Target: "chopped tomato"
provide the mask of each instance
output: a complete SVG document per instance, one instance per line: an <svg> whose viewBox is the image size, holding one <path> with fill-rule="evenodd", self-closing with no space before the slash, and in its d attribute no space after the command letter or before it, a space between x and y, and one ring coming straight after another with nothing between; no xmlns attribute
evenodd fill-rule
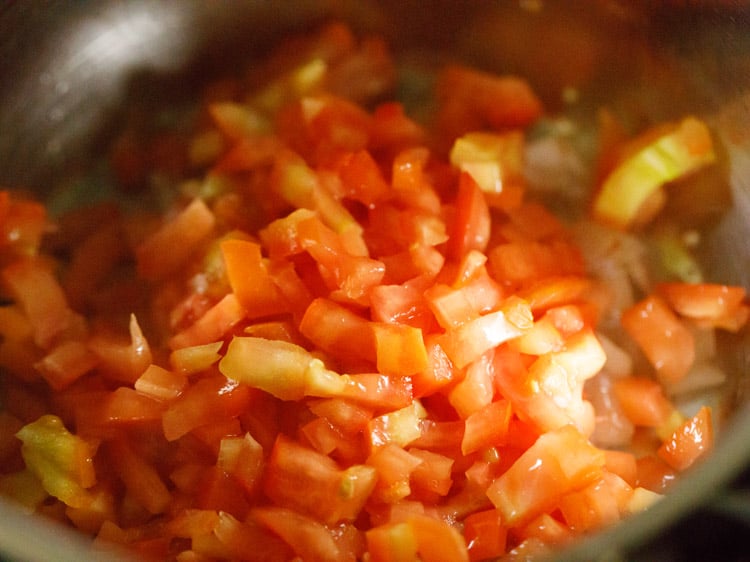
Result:
<svg viewBox="0 0 750 562"><path fill-rule="evenodd" d="M174 401L169 406L162 416L162 423L164 435L170 441L178 439L187 433L198 427L215 423L220 420L236 417L247 408L252 398L249 387L242 386L221 376L211 376L202 379L193 384Z"/></svg>
<svg viewBox="0 0 750 562"><path fill-rule="evenodd" d="M665 441L658 451L659 456L675 469L684 470L692 465L712 449L714 442L711 410L704 405L695 416L687 420L675 430L673 434Z"/></svg>
<svg viewBox="0 0 750 562"><path fill-rule="evenodd" d="M4 267L0 273L0 278L14 300L21 306L33 329L35 343L43 348L49 347L62 333L76 330L80 331L83 327L83 320L70 308L62 287L46 263L37 258L22 258Z"/></svg>
<svg viewBox="0 0 750 562"><path fill-rule="evenodd" d="M355 520L359 514L376 483L376 471L372 466L356 465L344 470L340 469L331 458L301 445L284 436L279 436L275 443L268 462L263 483L263 490L273 501L282 506L297 510L330 524ZM305 490L305 494L300 494L300 490Z"/></svg>
<svg viewBox="0 0 750 562"><path fill-rule="evenodd" d="M627 377L615 381L614 386L615 394L625 414L632 423L638 425L657 428L666 423L672 413L674 408L664 393L663 388L654 380L642 377Z"/></svg>
<svg viewBox="0 0 750 562"><path fill-rule="evenodd" d="M733 332L737 331L746 323L748 316L748 307L745 303L746 293L744 287L713 284L663 283L656 287L657 292L665 298L673 310L681 316L701 322L706 325L727 329Z"/></svg>
<svg viewBox="0 0 750 562"><path fill-rule="evenodd" d="M526 81L453 64L441 69L419 63L406 95L434 84L433 100L386 101L398 85L396 61L381 37L358 38L339 22L287 41L243 75L211 84L175 129L175 113L155 119L138 109L117 137L108 159L128 201L111 201L58 214L26 195L0 188L0 493L36 512L73 526L99 543L113 542L143 559L345 562L528 560L649 507L679 475L709 454L714 439L710 409L686 418L670 398L702 382L699 368L715 369L715 330L743 330L750 312L744 288L703 282L691 246L694 215L649 221L686 175L710 164L717 152L706 125L691 116L628 140L615 124L606 121L592 207L596 229L575 206L589 196L567 184L583 185L579 144L552 114L531 131L544 109ZM646 250L674 238L687 282L652 283ZM68 206L67 192L55 190L55 202Z"/></svg>
<svg viewBox="0 0 750 562"><path fill-rule="evenodd" d="M484 251L488 243L491 229L491 222L489 210L482 191L477 183L468 173L464 172L460 175L457 198L455 204L454 217L448 245L448 254L455 259L459 259L471 250Z"/></svg>
<svg viewBox="0 0 750 562"><path fill-rule="evenodd" d="M515 526L529 520L554 506L565 493L580 489L593 482L601 476L605 460L604 453L591 445L574 427L568 425L544 434L503 474L491 484L487 491L489 497L501 514L506 525Z"/></svg>
<svg viewBox="0 0 750 562"><path fill-rule="evenodd" d="M477 561L499 557L506 552L507 529L504 525L500 513L494 509L472 513L464 521L464 535L467 545L470 560Z"/></svg>
<svg viewBox="0 0 750 562"><path fill-rule="evenodd" d="M661 382L674 383L683 378L692 365L695 357L695 345L694 338L688 327L681 322L662 299L656 296L650 296L623 312L621 321L624 328L633 339L637 342L648 358Z"/></svg>
<svg viewBox="0 0 750 562"><path fill-rule="evenodd" d="M221 242L221 249L227 271L227 275L237 300L247 314L248 318L254 318L282 314L287 311L286 305L268 272L267 267L262 258L260 245L249 241L234 239L229 239Z"/></svg>
<svg viewBox="0 0 750 562"><path fill-rule="evenodd" d="M147 279L157 280L175 272L179 268L200 248L201 244L208 240L215 226L215 219L210 210L201 199L196 199L171 220L144 240L138 248L136 252L139 273Z"/></svg>

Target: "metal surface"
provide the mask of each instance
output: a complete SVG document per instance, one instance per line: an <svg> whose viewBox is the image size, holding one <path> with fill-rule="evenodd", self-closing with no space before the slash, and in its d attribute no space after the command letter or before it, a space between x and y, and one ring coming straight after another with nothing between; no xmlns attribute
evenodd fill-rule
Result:
<svg viewBox="0 0 750 562"><path fill-rule="evenodd" d="M399 52L443 53L490 70L527 76L551 110L560 107L564 89L576 88L582 108L595 108L603 100L638 123L668 118L690 111L704 115L720 130L730 157L729 176L735 200L733 211L711 231L705 257L710 276L750 286L750 114L750 17L747 5L739 2L632 2L608 0L560 3L528 0L518 2L388 1L376 2L234 2L187 0L167 2L107 0L70 2L5 2L0 9L0 185L45 190L65 176L95 162L111 133L117 129L123 105L132 99L157 105L191 97L199 83L258 53L285 34L311 26L332 15L350 20L357 29L382 32ZM657 504L643 517L635 517L559 556L561 560L612 560L643 543L715 493L750 461L750 410L747 405L747 376L750 366L746 342L733 343L730 350L736 384L730 389L736 410L726 424L713 457L678 483L666 500ZM80 552L65 538L58 541L59 529L30 542L21 531L29 524L1 506L0 551L30 560L46 559L52 547L61 559L80 560Z"/></svg>

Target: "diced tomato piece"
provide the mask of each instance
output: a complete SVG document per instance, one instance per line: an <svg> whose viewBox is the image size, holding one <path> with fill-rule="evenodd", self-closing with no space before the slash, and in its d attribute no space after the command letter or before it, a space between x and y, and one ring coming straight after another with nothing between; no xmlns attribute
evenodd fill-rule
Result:
<svg viewBox="0 0 750 562"><path fill-rule="evenodd" d="M18 260L4 267L0 273L0 278L9 291L11 296L24 311L33 329L35 343L43 348L49 347L62 333L72 330L80 331L84 321L75 314L69 306L64 292L58 281L45 263L41 259L27 258Z"/></svg>
<svg viewBox="0 0 750 562"><path fill-rule="evenodd" d="M489 250L489 269L493 277L500 283L509 283L526 288L537 281L549 277L563 277L571 275L580 275L584 273L583 261L578 249L569 242L556 240L550 242L530 241L525 240L502 243Z"/></svg>
<svg viewBox="0 0 750 562"><path fill-rule="evenodd" d="M346 251L339 236L316 218L301 221L297 226L297 233L301 244L319 265L323 277L333 285L341 290L341 294L346 298L355 301L364 297L369 289L379 284L385 273L385 267L383 263L365 256L353 255Z"/></svg>
<svg viewBox="0 0 750 562"><path fill-rule="evenodd" d="M318 347L337 356L346 358L351 357L370 362L374 364L376 359L376 349L374 333L370 322L345 307L327 299L316 299L311 303L300 323L299 328L300 332Z"/></svg>
<svg viewBox="0 0 750 562"><path fill-rule="evenodd" d="M330 399L322 399L309 403L310 410L316 415L326 419L339 428L345 431L355 433L364 428L373 416L371 411L348 401L336 398Z"/></svg>
<svg viewBox="0 0 750 562"><path fill-rule="evenodd" d="M169 361L173 369L178 373L185 375L189 375L203 371L220 360L221 356L219 352L223 345L223 341L218 341L209 343L185 347L173 350L170 354Z"/></svg>
<svg viewBox="0 0 750 562"><path fill-rule="evenodd" d="M102 333L94 335L88 342L88 346L99 359L99 368L110 377L116 380L132 384L146 369L152 363L152 354L150 346L134 314L130 316L129 329L129 341Z"/></svg>
<svg viewBox="0 0 750 562"><path fill-rule="evenodd" d="M593 408L589 402L583 399L583 386L585 381L598 373L605 364L606 356L596 336L589 330L585 330L568 339L563 349L540 356L529 368L528 380L524 382L525 389L520 392L505 380L502 386L517 411L522 412L542 429L547 430L561 427L567 424L574 424L584 435L590 435L594 427L594 415ZM499 362L496 356L495 365Z"/></svg>
<svg viewBox="0 0 750 562"><path fill-rule="evenodd" d="M654 368L659 379L665 383L674 383L683 378L693 364L695 357L695 345L694 338L688 327L683 324L660 297L650 296L623 312L621 319L622 326L643 351Z"/></svg>
<svg viewBox="0 0 750 562"><path fill-rule="evenodd" d="M376 472L371 466L355 465L342 471L331 458L280 435L277 439L267 463L263 485L264 492L278 505L302 512L330 524L342 521L353 521L359 514L376 483ZM300 494L300 490L305 490L305 494Z"/></svg>
<svg viewBox="0 0 750 562"><path fill-rule="evenodd" d="M424 330L430 329L434 323L433 317L423 296L423 291L413 284L406 283L401 285L380 285L373 287L369 294L372 319L378 322L394 324L403 324Z"/></svg>
<svg viewBox="0 0 750 562"><path fill-rule="evenodd" d="M634 455L630 452L614 450L605 450L605 459L606 457L605 467L610 473L615 474L621 478L632 487L636 487L638 472L637 461Z"/></svg>
<svg viewBox="0 0 750 562"><path fill-rule="evenodd" d="M626 377L614 381L614 392L624 413L633 424L642 426L658 428L667 422L674 409L674 407L666 396L660 384L651 379L643 377Z"/></svg>
<svg viewBox="0 0 750 562"><path fill-rule="evenodd" d="M367 549L372 562L410 562L417 559L417 544L413 529L408 523L402 522L377 526L366 531Z"/></svg>
<svg viewBox="0 0 750 562"><path fill-rule="evenodd" d="M688 468L713 449L714 440L711 410L703 405L696 415L684 422L662 445L658 451L658 455L671 466L680 471Z"/></svg>
<svg viewBox="0 0 750 562"><path fill-rule="evenodd" d="M748 316L748 307L745 303L746 293L744 287L705 283L692 284L688 283L661 283L656 288L656 292L665 298L672 309L680 315L706 324L736 332L746 323Z"/></svg>
<svg viewBox="0 0 750 562"><path fill-rule="evenodd" d="M455 462L454 458L426 450L411 447L408 451L411 455L422 460L422 463L416 466L411 475L414 494L425 496L423 495L429 494L426 499L434 499L433 496L446 496L450 491L453 484L452 471Z"/></svg>
<svg viewBox="0 0 750 562"><path fill-rule="evenodd" d="M340 393L340 397L348 399L368 408L380 411L391 411L406 407L412 403L413 395L411 377L390 377L385 375L369 373L348 375L349 380Z"/></svg>
<svg viewBox="0 0 750 562"><path fill-rule="evenodd" d="M469 562L469 557L467 548L463 537L457 529L441 520L426 515L422 516L414 515L408 519L408 524L412 527L417 543L417 550L423 562L440 562L446 560L458 562Z"/></svg>
<svg viewBox="0 0 750 562"><path fill-rule="evenodd" d="M392 443L405 446L417 439L421 434L422 427L421 420L426 417L426 411L418 400L413 400L409 405L402 408L373 418L368 424L368 433L371 445L375 448Z"/></svg>
<svg viewBox="0 0 750 562"><path fill-rule="evenodd" d="M515 338L523 334L525 330L531 327L533 319L528 304L518 298L509 298L503 304L500 310L489 313L467 323L454 330L448 331L441 340L441 345L451 360L458 368L462 368L478 358L483 354L504 342Z"/></svg>
<svg viewBox="0 0 750 562"><path fill-rule="evenodd" d="M246 317L246 311L234 294L228 294L208 310L197 320L191 325L182 331L174 335L169 341L170 348L175 350L185 347L192 347L212 343L223 338L232 328Z"/></svg>
<svg viewBox="0 0 750 562"><path fill-rule="evenodd" d="M325 418L316 418L301 427L300 431L310 445L316 450L326 455L330 455L335 452L338 452L335 458L340 459L342 455L346 455L348 459L355 456L359 453L357 445L358 439L353 439L351 435L346 435Z"/></svg>
<svg viewBox="0 0 750 562"><path fill-rule="evenodd" d="M171 495L155 467L135 451L128 442L123 439L116 439L108 442L108 449L112 462L112 466L122 480L130 494L147 510L153 514L163 513L171 501Z"/></svg>
<svg viewBox="0 0 750 562"><path fill-rule="evenodd" d="M604 452L593 447L583 435L570 424L543 434L509 469L490 485L487 491L487 495L500 512L504 523L512 527L528 521L555 506L557 502L564 494L584 487L601 477L605 459Z"/></svg>
<svg viewBox="0 0 750 562"><path fill-rule="evenodd" d="M448 255L454 259L459 260L468 252L472 250L484 251L489 241L491 226L491 220L488 206L483 193L476 181L469 174L464 172L460 175L454 215L450 230L450 235L448 243Z"/></svg>
<svg viewBox="0 0 750 562"><path fill-rule="evenodd" d="M326 526L314 519L287 508L279 507L261 507L252 509L251 516L254 521L270 530L285 541L299 557L303 557L311 562L345 562L349 559L346 552L342 552L334 538L333 534Z"/></svg>
<svg viewBox="0 0 750 562"><path fill-rule="evenodd" d="M464 378L451 388L447 398L461 419L467 419L473 414L483 409L492 402L494 394L492 363L494 355L491 351L484 354L468 366L465 370Z"/></svg>
<svg viewBox="0 0 750 562"><path fill-rule="evenodd" d="M379 167L368 151L362 150L345 155L336 166L343 185L345 196L360 202L369 207L386 198L390 192L390 186L385 180Z"/></svg>
<svg viewBox="0 0 750 562"><path fill-rule="evenodd" d="M274 262L272 261L270 265L270 274L274 283L287 303L290 311L295 321L295 335L297 332L297 324L313 300L312 291L304 282L293 263L285 261L281 262Z"/></svg>
<svg viewBox="0 0 750 562"><path fill-rule="evenodd" d="M412 493L410 485L411 474L424 462L422 458L413 455L395 443L387 443L375 449L373 453L367 458L367 465L373 467L377 472L377 483L373 492L374 498L382 502L393 503L408 496Z"/></svg>
<svg viewBox="0 0 750 562"><path fill-rule="evenodd" d="M326 368L321 361L301 346L281 340L275 340L253 337L236 337L230 342L226 353L219 365L219 370L230 379L267 392L283 400L298 400L305 396L331 397L344 395L346 388L357 386L348 375L342 376Z"/></svg>
<svg viewBox="0 0 750 562"><path fill-rule="evenodd" d="M565 520L575 532L582 532L601 528L619 521L625 510L632 493L632 488L623 480L615 475L605 472L601 479L589 485L582 490L566 494L560 501L560 508Z"/></svg>
<svg viewBox="0 0 750 562"><path fill-rule="evenodd" d="M506 400L501 399L491 403L480 410L470 415L465 421L466 426L461 446L462 454L467 455L486 447L504 445L507 441L507 437L512 411L510 403Z"/></svg>
<svg viewBox="0 0 750 562"><path fill-rule="evenodd" d="M663 494L675 480L677 476L677 471L655 454L643 456L637 459L637 485L644 488L657 493Z"/></svg>
<svg viewBox="0 0 750 562"><path fill-rule="evenodd" d="M520 295L528 302L535 314L558 306L562 306L578 301L591 286L591 281L584 277L571 275L543 279L520 291Z"/></svg>
<svg viewBox="0 0 750 562"><path fill-rule="evenodd" d="M423 420L421 434L416 440L412 442L412 446L432 450L451 450L460 451L462 441L465 428L465 422L461 420L436 422L435 420Z"/></svg>
<svg viewBox="0 0 750 562"><path fill-rule="evenodd" d="M250 506L244 492L244 488L233 475L218 467L209 467L203 473L200 479L200 484L196 494L196 505L201 509L211 510L228 513L239 519L243 519L247 516Z"/></svg>
<svg viewBox="0 0 750 562"><path fill-rule="evenodd" d="M425 292L425 297L439 324L445 329L455 329L479 317L479 311L474 307L469 299L466 291L462 289L453 289L447 285L435 284Z"/></svg>
<svg viewBox="0 0 750 562"><path fill-rule="evenodd" d="M404 147L421 146L425 140L426 134L423 128L405 113L403 105L397 102L386 102L378 105L372 115L372 124L370 146L376 149L391 148L400 149ZM392 179L395 188L398 183Z"/></svg>
<svg viewBox="0 0 750 562"><path fill-rule="evenodd" d="M214 230L215 222L214 215L202 200L195 199L168 222L162 225L159 229L144 240L136 250L136 256L138 271L140 275L149 280L159 280L173 273L183 265L208 239Z"/></svg>
<svg viewBox="0 0 750 562"><path fill-rule="evenodd" d="M95 368L98 363L98 358L88 348L84 343L76 340L70 340L55 346L40 362L36 363L36 368L52 388L56 390L61 390L83 375Z"/></svg>
<svg viewBox="0 0 750 562"><path fill-rule="evenodd" d="M501 515L497 510L492 509L473 513L464 520L464 537L466 541L470 560L477 561L495 558L504 554L506 550L507 530L503 524Z"/></svg>
<svg viewBox="0 0 750 562"><path fill-rule="evenodd" d="M527 126L540 116L542 109L541 103L526 82L519 78L511 76L496 76L480 71L457 65L449 65L440 73L436 87L439 104L438 127L446 138L452 139L468 131L490 128L501 129Z"/></svg>
<svg viewBox="0 0 750 562"><path fill-rule="evenodd" d="M170 441L176 440L197 427L236 417L246 409L252 400L252 396L249 388L227 379L223 376L219 375L200 379L186 389L177 400L171 403L163 415L162 422L164 436Z"/></svg>
<svg viewBox="0 0 750 562"><path fill-rule="evenodd" d="M555 517L547 513L543 513L521 528L517 530L514 529L514 535L520 539L521 548L526 545L531 541L533 544L544 545L548 547L553 547L559 545L564 545L574 538L575 534L565 522L560 520L560 516ZM510 552L518 553L517 548Z"/></svg>
<svg viewBox="0 0 750 562"><path fill-rule="evenodd" d="M109 393L96 405L92 409L97 416L100 427L120 425L137 424L148 422L159 422L166 408L165 404L152 397L142 394L131 388L122 386Z"/></svg>
<svg viewBox="0 0 750 562"><path fill-rule="evenodd" d="M439 336L433 334L429 334L424 337L427 356L427 363L425 368L411 377L413 388L413 394L415 398L431 395L439 389L444 387L451 383L457 375L457 371L441 346L439 342Z"/></svg>
<svg viewBox="0 0 750 562"><path fill-rule="evenodd" d="M530 329L526 331L518 338L511 343L521 352L528 355L543 355L547 353L558 351L563 347L565 341L563 336L549 317L545 316L534 322Z"/></svg>
<svg viewBox="0 0 750 562"><path fill-rule="evenodd" d="M218 520L211 528L211 533L227 548L229 557L246 559L250 562L260 562L264 560L284 560L293 558L293 553L289 547L280 537L251 521L241 522L228 513L222 512L218 514Z"/></svg>
<svg viewBox="0 0 750 562"><path fill-rule="evenodd" d="M248 318L253 319L265 316L281 314L288 311L287 305L270 276L266 265L262 257L260 245L254 242L237 239L226 239L221 244L221 250L226 268L227 277L238 302L247 314Z"/></svg>
<svg viewBox="0 0 750 562"><path fill-rule="evenodd" d="M397 376L407 376L424 371L428 365L428 357L421 329L403 324L375 323L373 327L376 344L376 358L377 368L380 373Z"/></svg>

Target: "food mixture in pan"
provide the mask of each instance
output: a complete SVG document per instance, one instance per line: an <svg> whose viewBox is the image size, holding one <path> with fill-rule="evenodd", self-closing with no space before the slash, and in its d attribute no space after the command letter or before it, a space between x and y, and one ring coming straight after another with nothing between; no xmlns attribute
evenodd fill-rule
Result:
<svg viewBox="0 0 750 562"><path fill-rule="evenodd" d="M286 43L245 75L211 83L194 108L179 115L132 112L108 157L116 197L66 206L59 193L47 207L19 190L0 191L0 391L0 492L24 508L75 527L99 544L115 543L148 560L219 560L339 562L526 560L648 508L666 493L672 481L710 452L721 409L707 396L727 378L715 359L717 333L738 333L749 315L743 288L706 282L693 255L707 214L728 204L718 181L722 152L707 122L695 116L636 128L602 108L593 142L571 121L548 114L525 80L450 63L408 84L382 39L356 36L337 23ZM421 89L430 91L416 103L396 94Z"/></svg>

